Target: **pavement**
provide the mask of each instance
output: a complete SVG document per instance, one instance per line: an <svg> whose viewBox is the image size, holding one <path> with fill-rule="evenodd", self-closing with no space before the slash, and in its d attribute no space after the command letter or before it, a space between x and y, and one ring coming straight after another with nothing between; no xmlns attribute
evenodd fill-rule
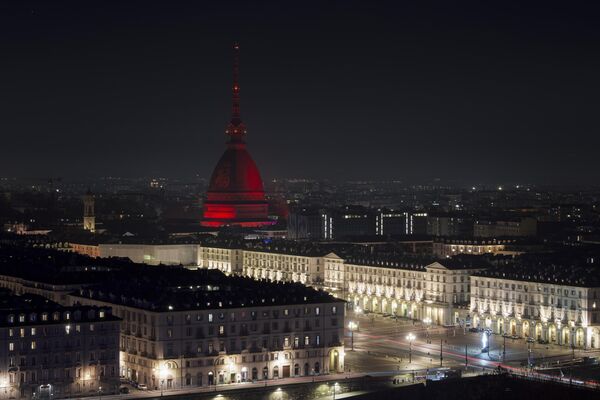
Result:
<svg viewBox="0 0 600 400"><path fill-rule="evenodd" d="M348 331L345 336L347 370L354 372L397 371L402 372L439 367L461 367L468 366L474 368L493 369L499 365L512 368L519 368L527 364L528 356L538 366L551 365L555 366L570 363L573 357L572 349L561 346L533 343L528 345L525 339L512 339L493 334L489 340L490 353L482 353L482 333L476 333L460 328L429 326L421 322L404 319L395 320L380 315L370 314L366 315L349 313L346 320L358 322L359 327L354 333L354 350L352 350L352 333ZM575 349L575 358L600 356L600 351L582 350ZM410 343L406 336L413 333L415 339Z"/></svg>
<svg viewBox="0 0 600 400"><path fill-rule="evenodd" d="M140 390L134 389L128 394L77 397L71 397L72 399L99 400L137 399L152 398L171 396L180 396L198 394L208 394L213 393L219 397L224 393L242 390L258 390L268 388L278 388L293 385L307 383L323 383L340 382L365 376L365 373L353 373L331 374L315 376L277 379L273 380L227 384L218 385L209 387L192 387L180 389L175 389L163 390L161 395L161 390ZM339 393L336 398L348 397L356 395L358 391L350 393Z"/></svg>

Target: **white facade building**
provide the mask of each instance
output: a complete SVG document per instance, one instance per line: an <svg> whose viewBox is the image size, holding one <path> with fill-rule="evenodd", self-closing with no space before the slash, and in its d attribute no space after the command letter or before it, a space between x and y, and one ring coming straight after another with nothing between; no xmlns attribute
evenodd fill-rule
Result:
<svg viewBox="0 0 600 400"><path fill-rule="evenodd" d="M578 282L561 279L540 279L540 275L504 275L491 273L472 276L472 289L470 310L473 315L473 325L482 328L489 328L497 334L507 334L522 337L531 337L539 341L581 348L600 348L600 286L594 287L586 286L584 279Z"/></svg>

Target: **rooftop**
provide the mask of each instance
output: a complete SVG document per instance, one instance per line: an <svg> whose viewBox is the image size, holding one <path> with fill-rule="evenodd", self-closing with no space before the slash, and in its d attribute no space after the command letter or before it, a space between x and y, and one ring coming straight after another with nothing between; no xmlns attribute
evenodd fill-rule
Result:
<svg viewBox="0 0 600 400"><path fill-rule="evenodd" d="M76 322L116 321L120 319L111 314L111 309L99 307L76 305L68 307L62 306L41 296L32 294L26 294L18 296L5 289L0 291L0 326L13 326L36 325L56 324Z"/></svg>
<svg viewBox="0 0 600 400"><path fill-rule="evenodd" d="M553 253L533 253L525 254L515 257L495 256L489 258L494 268L479 272L473 275L503 279L509 279L521 281L528 281L586 287L600 287L600 251L593 249L574 249Z"/></svg>
<svg viewBox="0 0 600 400"><path fill-rule="evenodd" d="M136 266L120 272L118 277L95 286L81 289L78 293L79 296L158 312L205 309L221 309L247 307L325 303L341 301L324 292L307 287L299 283L280 283L243 277L227 276L220 271L203 269L191 270L180 267L163 267L159 269L155 267Z"/></svg>

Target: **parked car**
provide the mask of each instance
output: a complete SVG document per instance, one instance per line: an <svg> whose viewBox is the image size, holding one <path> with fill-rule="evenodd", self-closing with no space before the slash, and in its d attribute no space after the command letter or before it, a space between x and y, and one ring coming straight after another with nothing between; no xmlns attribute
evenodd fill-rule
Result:
<svg viewBox="0 0 600 400"><path fill-rule="evenodd" d="M137 389L142 390L148 390L148 388L146 384L138 384L137 387Z"/></svg>
<svg viewBox="0 0 600 400"><path fill-rule="evenodd" d="M130 391L128 387L127 387L124 386L119 388L119 393L124 394L128 394Z"/></svg>
<svg viewBox="0 0 600 400"><path fill-rule="evenodd" d="M535 343L535 339L531 337L528 337L526 341L528 342L526 343Z"/></svg>
<svg viewBox="0 0 600 400"><path fill-rule="evenodd" d="M470 333L471 332L479 332L479 329L474 327L468 329Z"/></svg>

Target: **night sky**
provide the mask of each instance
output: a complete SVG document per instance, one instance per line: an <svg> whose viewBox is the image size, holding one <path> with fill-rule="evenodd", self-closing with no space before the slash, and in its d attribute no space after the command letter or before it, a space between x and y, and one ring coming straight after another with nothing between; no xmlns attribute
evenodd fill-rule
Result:
<svg viewBox="0 0 600 400"><path fill-rule="evenodd" d="M0 176L85 178L111 175L126 176L208 177L224 149L224 130L230 116L231 44L235 39L241 43L241 81L242 117L248 128L248 145L265 178L298 177L341 179L399 179L416 182L437 178L465 183L597 183L600 177L599 136L600 75L600 13L581 2L455 2L341 1L213 1L137 1L0 1Z"/></svg>

